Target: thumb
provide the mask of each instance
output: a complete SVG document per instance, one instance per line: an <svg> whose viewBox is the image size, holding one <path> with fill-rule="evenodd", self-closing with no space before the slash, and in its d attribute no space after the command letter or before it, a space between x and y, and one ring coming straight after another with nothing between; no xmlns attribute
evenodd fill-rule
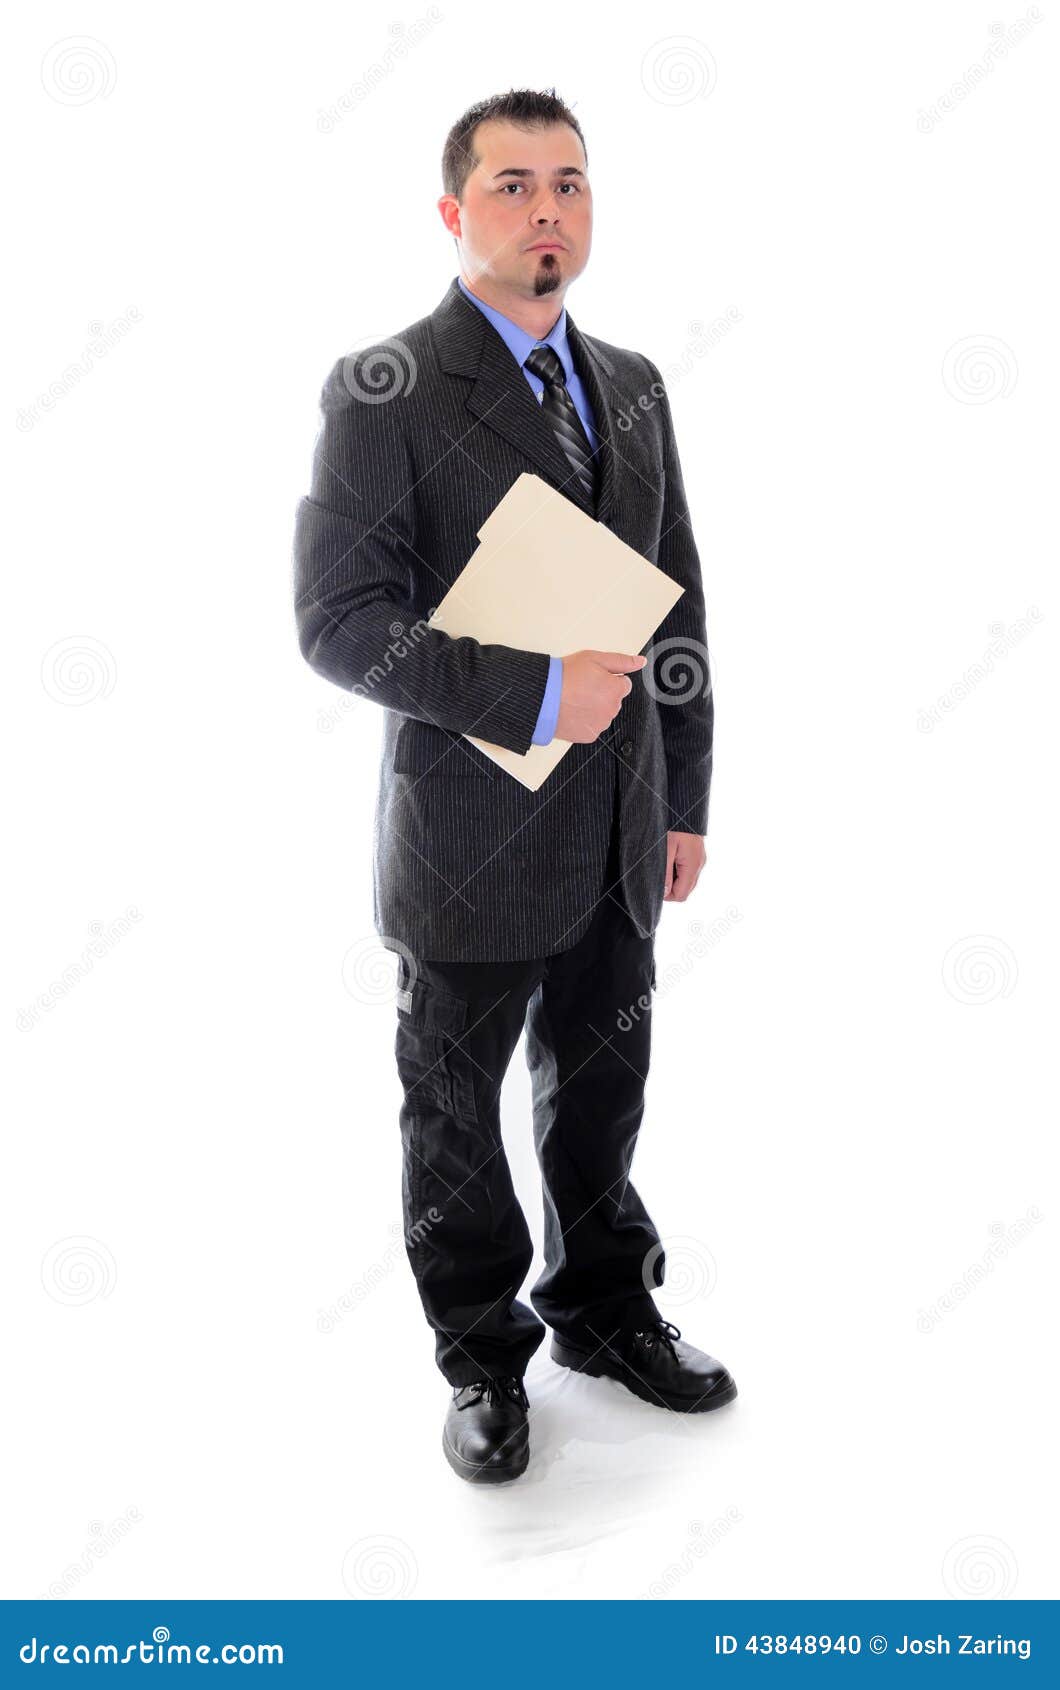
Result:
<svg viewBox="0 0 1060 1690"><path fill-rule="evenodd" d="M604 667L613 673L621 673L634 672L642 668L648 660L645 654L632 655L618 652L594 651L589 654Z"/></svg>

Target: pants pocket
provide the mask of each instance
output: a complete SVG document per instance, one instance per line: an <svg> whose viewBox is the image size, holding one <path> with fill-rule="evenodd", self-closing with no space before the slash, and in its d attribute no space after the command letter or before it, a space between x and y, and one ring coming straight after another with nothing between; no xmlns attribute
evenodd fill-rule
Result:
<svg viewBox="0 0 1060 1690"><path fill-rule="evenodd" d="M398 1003L398 1024L395 1045L396 1060L408 1107L414 1110L439 1110L452 1117L472 1123L478 1122L473 1063L459 1042L466 1032L469 1005L420 975Z"/></svg>

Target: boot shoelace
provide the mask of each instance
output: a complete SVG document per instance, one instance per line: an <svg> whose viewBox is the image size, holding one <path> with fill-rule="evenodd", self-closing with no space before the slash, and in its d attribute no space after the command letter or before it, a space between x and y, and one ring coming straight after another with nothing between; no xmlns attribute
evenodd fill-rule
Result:
<svg viewBox="0 0 1060 1690"><path fill-rule="evenodd" d="M655 1345L656 1339L668 1345L676 1361L677 1357L673 1342L681 1337L680 1330L667 1320L660 1320L647 1329L639 1329L633 1336L643 1340L645 1349L650 1349Z"/></svg>
<svg viewBox="0 0 1060 1690"><path fill-rule="evenodd" d="M530 1407L521 1378L514 1376L500 1378L483 1378L473 1382L467 1389L469 1394L464 1402L458 1404L459 1410L483 1400L494 1403L507 1399L513 1401L526 1411Z"/></svg>

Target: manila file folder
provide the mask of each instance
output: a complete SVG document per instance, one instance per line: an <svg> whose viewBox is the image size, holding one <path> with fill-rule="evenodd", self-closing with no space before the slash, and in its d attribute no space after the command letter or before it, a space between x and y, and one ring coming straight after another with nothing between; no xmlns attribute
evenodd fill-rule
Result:
<svg viewBox="0 0 1060 1690"><path fill-rule="evenodd" d="M479 546L427 622L452 637L470 636L482 643L499 643L560 657L584 648L639 654L685 589L541 478L522 472L478 530ZM533 745L522 755L467 733L466 739L531 790L536 792L572 744L555 736L548 745Z"/></svg>

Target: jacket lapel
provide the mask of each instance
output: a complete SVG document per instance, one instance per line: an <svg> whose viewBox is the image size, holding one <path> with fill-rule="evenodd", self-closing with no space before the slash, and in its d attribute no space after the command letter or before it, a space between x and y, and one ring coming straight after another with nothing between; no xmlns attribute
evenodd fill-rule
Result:
<svg viewBox="0 0 1060 1690"><path fill-rule="evenodd" d="M463 296L455 276L444 298L430 317L441 366L448 374L472 379L465 405L476 423L495 431L531 460L541 475L599 521L606 521L614 498L614 410L620 404L611 382L612 367L601 351L576 329L568 311L567 328L574 363L589 395L600 440L597 458L599 485L596 511L592 510L571 475L571 468L535 395L504 342L481 312Z"/></svg>

